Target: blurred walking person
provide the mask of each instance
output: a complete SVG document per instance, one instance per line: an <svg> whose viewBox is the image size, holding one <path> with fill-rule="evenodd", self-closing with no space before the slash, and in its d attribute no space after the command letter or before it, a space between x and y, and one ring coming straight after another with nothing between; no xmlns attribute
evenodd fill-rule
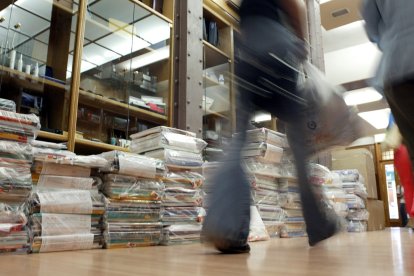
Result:
<svg viewBox="0 0 414 276"><path fill-rule="evenodd" d="M305 114L306 102L301 95L297 86L301 65L307 58L307 49L305 41L306 29L306 8L303 0L244 0L240 6L241 48L241 53L235 66L236 81L238 90L237 111L237 130L240 134L233 140L224 164L215 177L213 191L209 205L209 209L203 228L203 236L205 240L211 242L220 251L226 253L245 253L251 251L247 242L249 230L251 197L250 199L250 185L243 170L241 152L246 140L246 132L254 106L271 113L287 123L288 138L295 160L304 218L307 226L307 232L311 246L333 235L339 230L337 217L332 213L328 213L322 205L319 197L312 188L308 181L307 164L309 151L306 146L306 127Z"/></svg>

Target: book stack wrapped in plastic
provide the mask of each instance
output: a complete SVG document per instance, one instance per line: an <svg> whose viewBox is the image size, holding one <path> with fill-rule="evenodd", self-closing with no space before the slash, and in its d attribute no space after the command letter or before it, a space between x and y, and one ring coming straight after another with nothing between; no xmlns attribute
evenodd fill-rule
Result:
<svg viewBox="0 0 414 276"><path fill-rule="evenodd" d="M322 197L326 204L327 208L333 208L336 214L340 217L344 219L347 217L349 209L348 207L347 200L348 195L342 187L342 181L339 174L330 171L327 167L318 164L310 163L310 181L314 186L319 187L322 191Z"/></svg>
<svg viewBox="0 0 414 276"><path fill-rule="evenodd" d="M15 113L13 105L9 103L4 103L9 107L4 107L0 112L0 234L0 253L27 253L29 249L27 226L27 209L25 204L32 190L32 183L30 170L32 162L32 148L30 143L36 136L40 128L40 122L38 117L34 115L27 115Z"/></svg>
<svg viewBox="0 0 414 276"><path fill-rule="evenodd" d="M338 174L342 183L342 187L346 195L346 203L348 206L348 213L346 218L348 222L348 232L366 232L368 225L369 213L366 208L366 200L368 195L364 183L364 179L360 173L355 169L350 170L338 170L333 172Z"/></svg>
<svg viewBox="0 0 414 276"><path fill-rule="evenodd" d="M194 242L200 240L201 225L199 221L204 214L202 207L203 197L201 188L204 179L202 175L202 167L204 162L202 153L207 144L204 140L197 138L195 133L162 126L154 128L132 135L131 151L143 155L163 160L169 172L163 179L165 186L162 199L162 207L163 239L162 243L166 245L170 244Z"/></svg>
<svg viewBox="0 0 414 276"><path fill-rule="evenodd" d="M108 162L108 167L101 170L103 174L103 186L102 190L107 197L106 202L106 212L104 221L105 227L104 235L105 237L105 247L109 249L116 248L124 248L156 245L160 244L161 238L162 225L160 216L161 208L161 201L164 189L164 184L162 180L166 173L166 169L163 161L149 157L123 152L114 151L101 154Z"/></svg>
<svg viewBox="0 0 414 276"><path fill-rule="evenodd" d="M162 206L161 217L163 225L163 237L162 244L166 245L196 242L200 242L201 226L202 220L205 215L205 211L202 207L203 201L203 194L201 188L205 178L200 174L189 171L186 172L169 172L163 180L165 185L162 201Z"/></svg>
<svg viewBox="0 0 414 276"><path fill-rule="evenodd" d="M12 112L16 112L16 103L14 101L2 98L0 98L0 110L8 111Z"/></svg>
<svg viewBox="0 0 414 276"><path fill-rule="evenodd" d="M19 204L20 203L6 202L8 201L0 203L0 254L5 254L9 253L18 254L27 254L29 249L28 238L28 233L26 229L27 221L27 216L24 211L24 206Z"/></svg>
<svg viewBox="0 0 414 276"><path fill-rule="evenodd" d="M54 143L35 140L34 139L31 143L33 150L33 156L36 160L40 161L45 160L52 158L56 159L65 157L76 156L76 154L67 150L67 146L66 143Z"/></svg>
<svg viewBox="0 0 414 276"><path fill-rule="evenodd" d="M207 145L207 143L201 139L195 137L195 133L162 126L150 129L130 136L132 140L131 147L131 152L144 155L149 157L156 158L164 161L169 170L179 170L184 171L189 170L200 169L204 162L203 159L202 152Z"/></svg>
<svg viewBox="0 0 414 276"><path fill-rule="evenodd" d="M41 142L33 144L38 148L35 152L34 163L32 169L32 174L34 189L29 201L28 207L31 215L29 221L31 249L32 253L38 253L102 248L104 243L103 232L103 217L105 210L104 197L98 190L102 183L101 179L95 175L99 169L107 166L107 162L104 158L97 156L79 156L66 152L64 146L55 144Z"/></svg>
<svg viewBox="0 0 414 276"><path fill-rule="evenodd" d="M363 178L357 170L345 170L331 171L326 167L316 164L310 164L311 178L311 182L313 185L320 186L323 193L321 197L326 204L326 208L333 208L335 212L339 217L343 218L348 232L365 232L367 229L367 222L369 218L369 214L365 207L365 201L367 197L367 193L363 182Z"/></svg>
<svg viewBox="0 0 414 276"><path fill-rule="evenodd" d="M210 196L213 191L212 189L213 185L214 177L216 175L217 171L220 167L224 165L222 162L205 162L203 165L202 170L202 174L204 178L203 187L202 185L203 195L203 207L208 213L209 204L209 200Z"/></svg>
<svg viewBox="0 0 414 276"><path fill-rule="evenodd" d="M258 213L258 216L254 216L256 222L251 225L251 234L249 238L250 241L266 240L270 237L278 237L280 234L280 228L283 224L285 219L285 214L281 207L281 200L278 179L284 177L282 172L281 165L284 149L288 146L285 135L265 128L250 130L246 133L247 144L242 151L242 155L245 159L245 168L251 181L252 189L252 196L254 204L251 214ZM263 223L264 224L267 235L262 231L257 231ZM262 233L261 235L256 233Z"/></svg>
<svg viewBox="0 0 414 276"><path fill-rule="evenodd" d="M280 235L284 238L301 237L306 236L306 225L303 217L302 208L297 180L291 177L287 177L278 179L279 187L279 193L281 205L284 211L285 219L280 231L281 231Z"/></svg>

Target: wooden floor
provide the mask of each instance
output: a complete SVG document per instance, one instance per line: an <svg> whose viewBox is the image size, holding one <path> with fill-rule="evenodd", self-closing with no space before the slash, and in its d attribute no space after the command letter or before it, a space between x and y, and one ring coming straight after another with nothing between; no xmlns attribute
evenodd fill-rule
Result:
<svg viewBox="0 0 414 276"><path fill-rule="evenodd" d="M394 228L379 232L372 232L360 234L341 234L313 248L308 247L306 239L276 239L269 242L252 243L252 253L242 255L219 255L211 248L199 245L139 248L133 249L105 250L36 254L24 256L0 256L0 275L18 276L17 275L73 276L142 275L252 275L353 275L357 276L380 275L414 275L414 242L412 230Z"/></svg>

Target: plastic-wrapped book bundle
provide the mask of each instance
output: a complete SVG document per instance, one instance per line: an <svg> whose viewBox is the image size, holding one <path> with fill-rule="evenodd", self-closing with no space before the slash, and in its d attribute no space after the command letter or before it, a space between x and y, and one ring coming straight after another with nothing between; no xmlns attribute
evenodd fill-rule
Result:
<svg viewBox="0 0 414 276"><path fill-rule="evenodd" d="M107 162L104 158L97 156L77 156L66 151L63 145L41 142L34 142L34 163L32 169L32 176L35 186L28 205L30 213L29 223L31 247L32 253L38 253L103 248L103 216L105 211L104 204L104 197L98 190L102 183L101 179L96 176L97 170L106 166Z"/></svg>
<svg viewBox="0 0 414 276"><path fill-rule="evenodd" d="M284 223L281 228L280 236L284 238L298 237L302 237L306 236L306 227L302 211L302 206L300 201L300 197L298 185L296 178L289 176L284 177L286 178L281 178L278 180L281 206L283 208L285 217Z"/></svg>
<svg viewBox="0 0 414 276"><path fill-rule="evenodd" d="M332 171L338 174L341 180L343 189L346 193L346 202L348 206L348 213L346 218L348 222L348 232L365 232L367 231L369 215L368 211L366 209L366 205L365 203L368 195L364 184L364 180L361 174L357 170L353 169L354 170L344 170Z"/></svg>
<svg viewBox="0 0 414 276"><path fill-rule="evenodd" d="M29 249L27 226L28 217L25 203L30 195L32 188L32 184L30 170L32 162L32 148L30 143L36 136L40 128L40 122L38 117L34 115L27 115L15 113L15 106L12 102L2 100L0 114L0 234L0 254L5 253L27 253Z"/></svg>
<svg viewBox="0 0 414 276"><path fill-rule="evenodd" d="M3 110L12 112L16 112L16 103L13 101L6 99L0 98L0 110Z"/></svg>
<svg viewBox="0 0 414 276"><path fill-rule="evenodd" d="M101 170L103 174L103 186L102 191L107 196L105 209L106 211L104 222L105 226L104 237L105 235L105 247L109 249L156 245L160 244L162 227L161 218L161 201L164 191L164 183L162 180L166 173L166 168L164 162L160 160L140 155L116 151L101 154L109 162L107 167Z"/></svg>
<svg viewBox="0 0 414 276"><path fill-rule="evenodd" d="M357 170L345 170L331 171L326 167L316 164L310 164L311 172L311 183L322 189L322 199L326 204L328 208L333 208L339 217L343 218L347 223L347 228L348 232L365 232L367 229L367 223L369 216L369 214L365 206L365 201L367 197L367 193L364 184L363 178Z"/></svg>
<svg viewBox="0 0 414 276"><path fill-rule="evenodd" d="M200 242L200 237L202 225L201 225L205 212L203 208L203 193L201 189L204 179L202 175L191 171L182 171L180 172L169 172L164 179L165 188L162 200L162 208L161 215L163 226L163 237L162 244L166 245L196 242Z"/></svg>
<svg viewBox="0 0 414 276"><path fill-rule="evenodd" d="M207 143L201 139L195 137L195 133L162 126L154 128L132 135L131 136L132 142L131 147L131 151L138 154L142 154L146 156L163 160L169 169L181 170L193 170L199 168L203 165L203 161L202 152L207 145Z"/></svg>
<svg viewBox="0 0 414 276"><path fill-rule="evenodd" d="M208 213L209 203L209 198L212 192L213 183L215 174L216 176L217 170L224 164L221 162L204 162L202 170L202 174L204 178L204 182L202 186L203 194L204 197L203 202L203 207Z"/></svg>
<svg viewBox="0 0 414 276"><path fill-rule="evenodd" d="M322 194L322 200L328 208L333 208L338 216L345 219L347 217L349 209L347 202L347 194L342 187L342 182L339 174L332 172L327 168L321 165L312 163L310 166L310 182L317 188L321 190Z"/></svg>
<svg viewBox="0 0 414 276"><path fill-rule="evenodd" d="M202 208L203 200L203 194L201 189L204 179L202 175L203 158L202 152L208 144L201 139L197 138L195 133L162 126L154 128L132 135L131 151L140 154L150 157L157 158L164 161L169 172L163 179L165 186L162 198L162 205L161 218L163 225L163 237L162 244L170 244L194 242L200 240L201 225L200 221L205 212Z"/></svg>
<svg viewBox="0 0 414 276"><path fill-rule="evenodd" d="M243 150L242 155L245 159L245 167L247 172L250 177L252 185L252 196L254 203L251 211L252 217L251 222L250 241L266 240L270 237L278 237L280 234L280 230L286 218L286 214L282 207L282 203L279 188L279 179L285 178L281 164L284 151L288 146L285 135L263 128L247 131L247 144ZM263 231L261 224L265 229Z"/></svg>

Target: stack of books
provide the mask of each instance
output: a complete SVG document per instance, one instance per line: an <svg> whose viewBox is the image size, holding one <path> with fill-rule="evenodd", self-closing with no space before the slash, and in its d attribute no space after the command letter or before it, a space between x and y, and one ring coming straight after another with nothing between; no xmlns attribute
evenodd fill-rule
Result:
<svg viewBox="0 0 414 276"><path fill-rule="evenodd" d="M131 150L132 152L159 159L164 161L168 171L167 175L163 179L165 186L162 198L162 205L161 218L163 225L163 244L170 244L200 241L201 223L202 217L206 214L202 207L203 201L203 194L201 189L204 179L202 175L202 167L204 163L202 153L207 144L205 141L196 137L195 133L167 127L156 127L130 136L132 140Z"/></svg>
<svg viewBox="0 0 414 276"><path fill-rule="evenodd" d="M139 155L116 151L101 154L109 162L109 166L101 171L104 173L103 180L104 180L103 191L107 197L106 204L105 229L104 233L105 237L105 247L110 249L115 248L127 248L131 247L156 245L160 244L162 227L161 218L161 201L164 185L161 180L167 172L163 161Z"/></svg>
<svg viewBox="0 0 414 276"><path fill-rule="evenodd" d="M32 170L32 175L34 186L34 190L29 201L30 223L30 236L31 252L36 253L103 248L103 216L105 212L104 197L98 190L102 183L101 178L94 176L100 168L106 167L107 161L100 156L77 156L73 154L67 154L64 149L57 149L60 145L51 145L47 148L46 143L42 143L43 148L37 152Z"/></svg>
<svg viewBox="0 0 414 276"><path fill-rule="evenodd" d="M40 128L40 122L38 116L20 114L10 111L0 110L0 213L0 253L25 253L29 252L28 234L26 226L28 221L25 204L32 190L32 185L30 169L32 162L32 148L30 143L36 136Z"/></svg>

